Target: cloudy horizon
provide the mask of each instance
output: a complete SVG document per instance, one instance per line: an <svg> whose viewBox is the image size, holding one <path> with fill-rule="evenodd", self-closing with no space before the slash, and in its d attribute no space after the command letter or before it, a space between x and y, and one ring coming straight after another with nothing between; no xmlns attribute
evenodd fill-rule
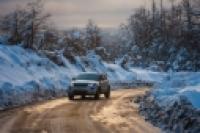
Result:
<svg viewBox="0 0 200 133"><path fill-rule="evenodd" d="M143 6L148 8L151 4L151 0L97 0L48 0L44 0L45 4L45 11L50 13L52 16L51 18L56 27L60 29L65 29L73 27L85 27L86 23L87 23L88 19L90 19L94 20L97 24L99 26L103 28L117 28L121 23L125 22L130 15L134 10L134 9ZM3 15L13 11L17 8L23 7L29 2L34 1L32 0L0 0L0 15Z"/></svg>

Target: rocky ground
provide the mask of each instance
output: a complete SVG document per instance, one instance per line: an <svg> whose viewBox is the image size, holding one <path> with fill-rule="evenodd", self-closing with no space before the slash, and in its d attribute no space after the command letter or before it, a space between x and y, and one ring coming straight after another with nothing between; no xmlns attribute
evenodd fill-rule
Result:
<svg viewBox="0 0 200 133"><path fill-rule="evenodd" d="M151 95L148 91L145 96L139 96L133 100L135 103L139 103L139 113L145 117L145 120L149 121L154 125L160 128L168 133L199 133L200 131L200 110L197 109L193 107L191 103L184 97L180 97L179 101L174 102L171 106L165 107L161 107L157 102Z"/></svg>

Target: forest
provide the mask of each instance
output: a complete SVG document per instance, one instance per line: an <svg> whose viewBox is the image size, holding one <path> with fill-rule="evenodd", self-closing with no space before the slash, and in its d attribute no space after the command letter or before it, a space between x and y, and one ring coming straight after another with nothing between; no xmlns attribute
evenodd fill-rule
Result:
<svg viewBox="0 0 200 133"><path fill-rule="evenodd" d="M58 51L62 50L67 58L73 61L74 56L86 54L88 50L94 50L105 60L113 62L122 57L125 65L127 62L131 65L142 67L148 67L152 65L157 65L164 71L179 71L183 70L188 71L198 71L200 68L200 46L199 42L200 38L200 2L197 0L183 0L179 2L175 2L174 0L169 0L170 6L168 7L164 6L162 0L158 3L152 0L152 5L149 9L142 7L135 9L128 19L117 28L112 35L108 30L107 32L102 29L92 20L88 20L88 25L87 23L84 29L73 27L71 29L62 31L55 28L52 24L50 20L51 15L45 12L44 11L44 2L40 0L37 1L28 3L25 9L17 9L17 10L1 17L0 26L1 34L6 36L8 43L12 45L18 44L23 46L25 48L30 48L38 51L42 51L46 53ZM55 57L53 57L56 62Z"/></svg>

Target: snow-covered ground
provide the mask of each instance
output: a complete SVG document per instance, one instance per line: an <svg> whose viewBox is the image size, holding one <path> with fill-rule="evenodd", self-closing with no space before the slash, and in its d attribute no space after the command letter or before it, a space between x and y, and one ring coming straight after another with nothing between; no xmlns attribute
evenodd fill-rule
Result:
<svg viewBox="0 0 200 133"><path fill-rule="evenodd" d="M145 81L147 82L160 83L166 78L168 74L164 72L156 72L149 70L138 68L130 68L130 69L135 75L137 80Z"/></svg>
<svg viewBox="0 0 200 133"><path fill-rule="evenodd" d="M129 70L123 69L120 65L116 64L110 64L105 62L98 56L92 51L88 52L87 56L79 57L75 57L75 64L70 63L67 59L60 55L62 61L65 65L62 67L57 65L50 61L46 56L38 54L31 50L24 49L19 46L0 45L0 107L16 105L31 102L38 98L38 94L40 98L47 95L49 96L47 98L61 95L65 92L69 85L71 78L81 72L88 71L98 72L102 72L107 74L110 81L115 83L119 81L124 82L137 80L149 82L154 82L155 86L152 93L162 106L166 106L173 103L176 100L182 95L187 97L194 106L195 107L200 108L200 73L184 72L175 73L155 72L139 68L129 68Z"/></svg>
<svg viewBox="0 0 200 133"><path fill-rule="evenodd" d="M168 106L172 105L175 101L178 101L181 96L187 97L187 99L191 102L194 107L199 108L200 108L200 72L167 72L169 73L161 72L154 72L149 70L145 70L140 68L131 68L130 70L135 73L137 81L138 80L146 81L150 82L154 82L155 84L154 88L152 91L152 93L153 95L161 106Z"/></svg>
<svg viewBox="0 0 200 133"><path fill-rule="evenodd" d="M167 106L174 105L172 104L176 101L179 101L179 98L182 96L187 97L187 99L191 102L194 107L199 108L200 108L200 72L167 72L169 73L161 72L154 72L152 71L139 68L131 68L130 70L135 73L137 81L138 80L140 80L150 82L154 82L155 84L154 88L152 91L153 96L155 97L159 105L160 104L162 106Z"/></svg>
<svg viewBox="0 0 200 133"><path fill-rule="evenodd" d="M69 76L65 74L69 71L66 68L57 66L45 57L40 56L34 52L30 50L26 50L18 46L14 46L0 45L0 108L4 108L12 106L15 106L28 103L35 101L41 100L44 98L48 99L52 97L61 95L61 96L66 94L59 93L66 89L69 83Z"/></svg>
<svg viewBox="0 0 200 133"><path fill-rule="evenodd" d="M174 102L179 100L180 96L184 96L187 97L194 107L199 108L200 108L200 72L178 72L176 73L169 73L167 77L160 83L156 85L154 91L153 89L153 94L158 102L161 106L169 106L173 104Z"/></svg>
<svg viewBox="0 0 200 133"><path fill-rule="evenodd" d="M4 45L0 44L0 108L4 108L12 106L24 104L35 101L41 100L45 97L50 98L65 95L71 79L73 77L81 72L88 71L107 73L108 77L111 82L120 80L121 81L127 81L127 80L131 81L135 79L134 73L125 70L117 64L109 64L101 60L101 58L91 51L86 56L80 57L76 57L76 63L74 64L71 63L65 58L61 55L60 57L65 66L62 67L57 65L51 61L45 56L37 53L31 50L24 49L19 46L12 46Z"/></svg>
<svg viewBox="0 0 200 133"><path fill-rule="evenodd" d="M136 75L133 72L123 69L120 65L116 64L111 64L107 63L104 61L92 51L91 51L89 52L88 52L87 56L83 57L77 57L77 64L83 68L83 70L87 71L91 71L105 73L108 75L108 80L109 78L110 82L123 81L132 81L136 79Z"/></svg>
<svg viewBox="0 0 200 133"><path fill-rule="evenodd" d="M196 133L200 131L200 104L200 72L172 72L167 74L169 75L159 83L155 84L155 88L151 90L151 93L147 93L145 96L139 97L134 101L139 103L139 110L140 114L144 116L146 120L150 121L154 125L161 128L165 132L187 132Z"/></svg>
<svg viewBox="0 0 200 133"><path fill-rule="evenodd" d="M0 83L1 87L4 83L9 83L13 85L14 86L20 86L32 81L40 83L49 82L46 80L61 81L63 78L63 82L68 80L65 79L69 79L68 78L66 74L67 70L68 69L59 67L44 57L41 57L32 51L30 50L25 50L18 46L8 46L0 45ZM57 83L52 83L55 84Z"/></svg>
<svg viewBox="0 0 200 133"><path fill-rule="evenodd" d="M37 54L31 50L26 50L18 46L14 46L0 45L0 87L5 83L9 83L15 86L22 86L28 82L33 81L42 84L47 80L58 81L66 82L62 86L58 86L57 88L61 87L66 88L69 81L72 77L82 72L87 71L100 72L107 73L110 81L122 80L134 80L135 78L132 72L127 71L123 69L123 68L116 64L109 64L101 60L101 58L92 52L86 56L82 57L76 57L76 63L74 64L70 63L65 57L61 57L63 62L65 66L61 67L55 64L45 57ZM52 84L57 84L52 82Z"/></svg>

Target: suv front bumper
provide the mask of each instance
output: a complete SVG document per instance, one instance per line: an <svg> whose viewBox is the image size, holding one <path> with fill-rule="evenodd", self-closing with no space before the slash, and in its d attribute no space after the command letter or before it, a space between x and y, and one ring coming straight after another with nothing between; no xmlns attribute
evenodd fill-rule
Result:
<svg viewBox="0 0 200 133"><path fill-rule="evenodd" d="M69 87L68 93L70 94L77 95L95 95L97 91L97 88L90 87L86 86L88 87Z"/></svg>

